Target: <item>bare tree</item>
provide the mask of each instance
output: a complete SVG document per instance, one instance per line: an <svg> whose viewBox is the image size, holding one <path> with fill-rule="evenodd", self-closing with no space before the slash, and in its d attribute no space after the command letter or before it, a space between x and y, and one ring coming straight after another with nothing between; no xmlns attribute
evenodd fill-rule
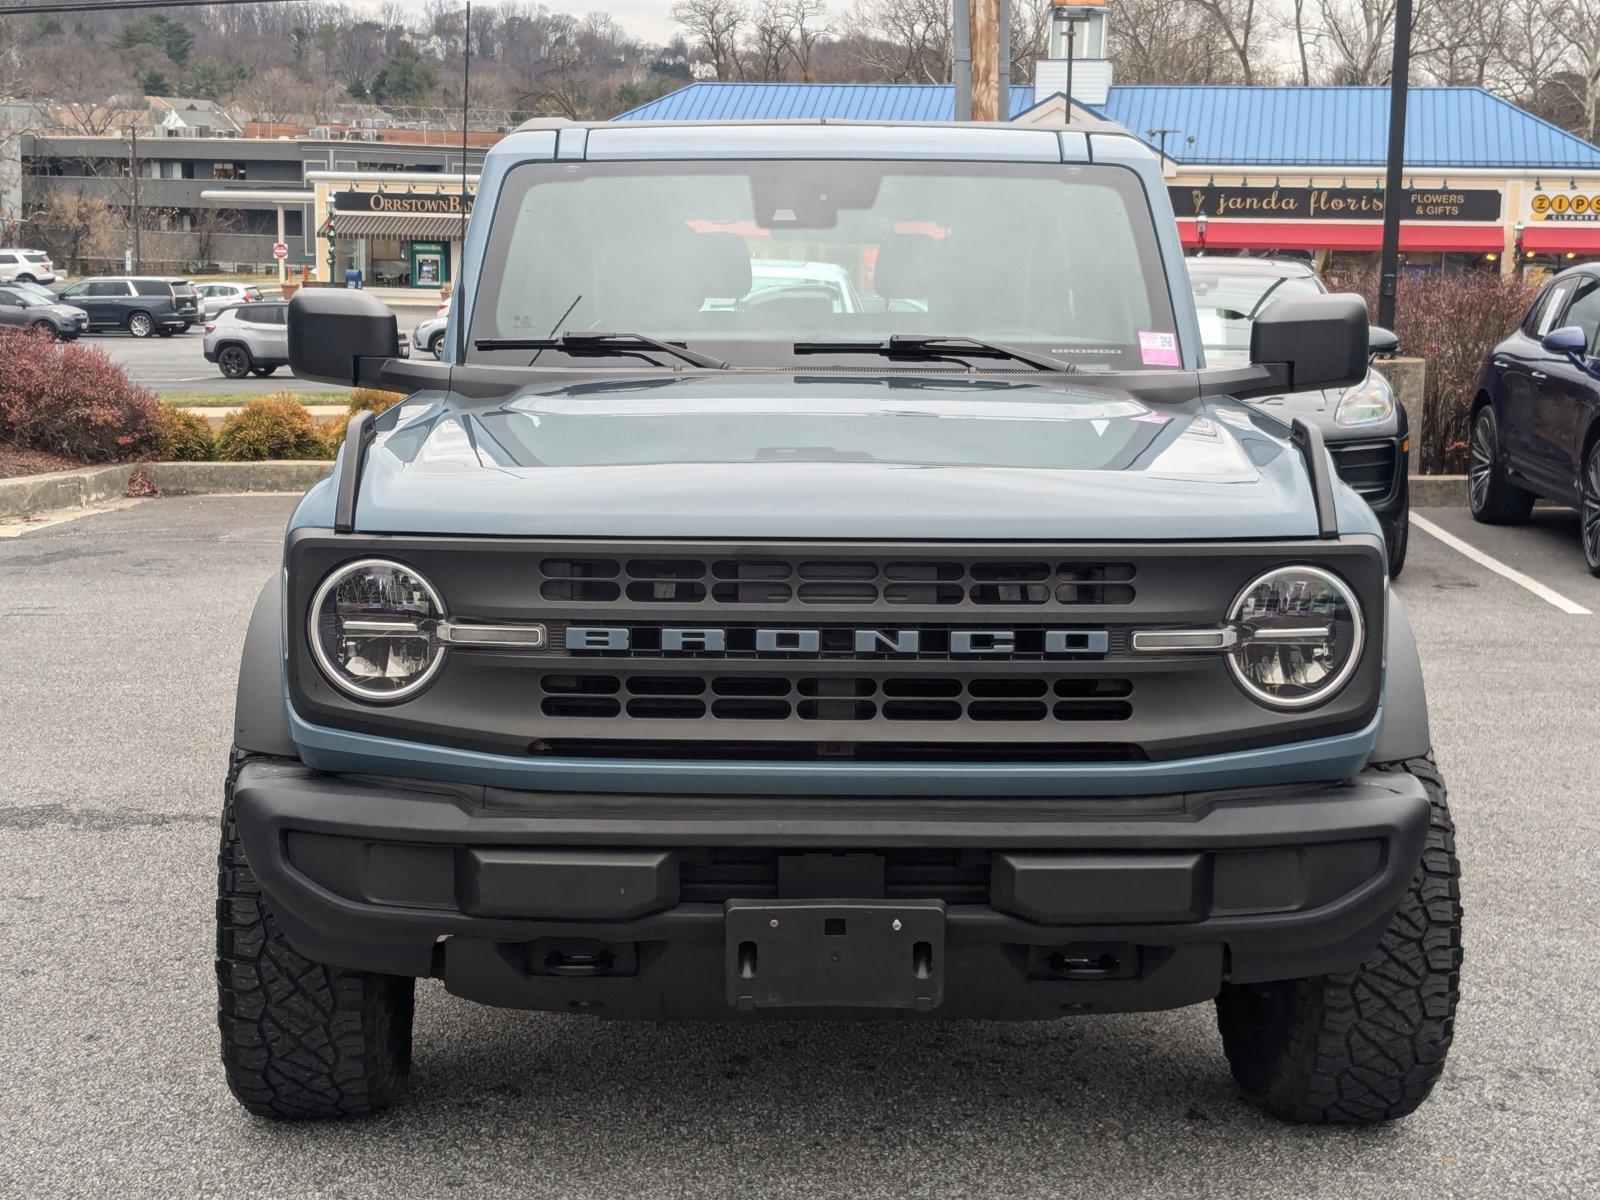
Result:
<svg viewBox="0 0 1600 1200"><path fill-rule="evenodd" d="M780 0L790 28L790 52L802 80L809 82L813 80L814 61L818 44L832 36L833 30L824 0Z"/></svg>
<svg viewBox="0 0 1600 1200"><path fill-rule="evenodd" d="M1211 18L1238 62L1243 84L1257 83L1256 36L1266 14L1266 4L1261 0L1180 0L1185 4L1193 7Z"/></svg>
<svg viewBox="0 0 1600 1200"><path fill-rule="evenodd" d="M1600 133L1600 74L1600 0L1565 0L1560 21L1552 23L1555 34L1569 49L1570 71L1577 84L1577 100L1582 112L1581 135L1592 142Z"/></svg>
<svg viewBox="0 0 1600 1200"><path fill-rule="evenodd" d="M945 0L860 0L849 19L856 32L851 52L872 75L889 82L948 82L951 77L952 51L951 5Z"/></svg>
<svg viewBox="0 0 1600 1200"><path fill-rule="evenodd" d="M1187 4L1164 0L1120 0L1110 15L1109 51L1118 80L1127 83L1210 84L1235 82L1239 76L1237 59L1208 14Z"/></svg>
<svg viewBox="0 0 1600 1200"><path fill-rule="evenodd" d="M291 70L281 67L273 67L253 76L241 88L234 107L245 120L276 123L292 121L297 116L319 115L311 112L312 105L307 103L311 91Z"/></svg>
<svg viewBox="0 0 1600 1200"><path fill-rule="evenodd" d="M762 0L748 18L749 31L741 61L748 77L761 81L779 81L784 78L792 54L793 34L791 19L783 0Z"/></svg>
<svg viewBox="0 0 1600 1200"><path fill-rule="evenodd" d="M717 79L725 81L743 78L740 44L750 16L742 0L680 0L671 10L671 17L687 31L691 44L704 55L713 68Z"/></svg>
<svg viewBox="0 0 1600 1200"><path fill-rule="evenodd" d="M1392 63L1392 40L1396 11L1395 0L1318 0L1318 40L1328 60L1328 77L1330 82L1346 85L1369 85L1381 83L1389 77Z"/></svg>

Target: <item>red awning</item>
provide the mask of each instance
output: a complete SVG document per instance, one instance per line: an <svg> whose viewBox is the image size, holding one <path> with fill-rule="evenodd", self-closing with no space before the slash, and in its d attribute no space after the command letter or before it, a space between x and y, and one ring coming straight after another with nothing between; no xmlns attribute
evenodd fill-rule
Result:
<svg viewBox="0 0 1600 1200"><path fill-rule="evenodd" d="M1381 249L1382 229L1381 222L1318 222L1209 220L1204 244L1207 249L1288 249L1375 252ZM1504 232L1498 225L1458 225L1442 223L1406 223L1401 226L1401 251L1413 252L1489 253L1504 250ZM1179 220L1180 234L1184 247L1197 248L1200 244L1194 220Z"/></svg>
<svg viewBox="0 0 1600 1200"><path fill-rule="evenodd" d="M1586 255L1600 255L1600 225L1592 224L1551 222L1531 224L1525 227L1522 239L1522 250L1531 253L1572 253Z"/></svg>

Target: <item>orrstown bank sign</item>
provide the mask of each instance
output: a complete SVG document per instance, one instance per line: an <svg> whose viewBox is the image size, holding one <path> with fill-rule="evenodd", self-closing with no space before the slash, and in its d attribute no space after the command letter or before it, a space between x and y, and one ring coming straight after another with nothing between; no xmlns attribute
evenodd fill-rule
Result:
<svg viewBox="0 0 1600 1200"><path fill-rule="evenodd" d="M340 213L364 212L398 214L461 215L463 211L463 197L460 193L416 194L397 192L351 190L338 193L334 198L334 208ZM473 195L469 192L465 198L465 210L471 212Z"/></svg>
<svg viewBox="0 0 1600 1200"><path fill-rule="evenodd" d="M1382 221L1386 199L1383 190L1363 187L1171 186L1168 191L1177 217L1238 218L1256 220L1315 221ZM1438 221L1493 222L1500 220L1502 197L1500 189L1415 188L1406 190L1402 221Z"/></svg>

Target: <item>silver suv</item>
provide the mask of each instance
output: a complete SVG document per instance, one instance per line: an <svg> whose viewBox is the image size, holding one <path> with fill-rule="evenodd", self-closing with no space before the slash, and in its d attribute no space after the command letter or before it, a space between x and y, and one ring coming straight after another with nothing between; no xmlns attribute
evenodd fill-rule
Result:
<svg viewBox="0 0 1600 1200"><path fill-rule="evenodd" d="M288 362L286 316L287 304L283 302L259 302L223 310L204 326L203 352L207 361L216 363L224 376L237 379L252 373L264 378Z"/></svg>

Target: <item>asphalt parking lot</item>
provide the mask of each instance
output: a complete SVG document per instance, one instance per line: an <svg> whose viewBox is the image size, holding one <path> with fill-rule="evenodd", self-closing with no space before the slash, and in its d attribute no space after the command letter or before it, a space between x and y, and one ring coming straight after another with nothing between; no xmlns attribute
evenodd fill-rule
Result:
<svg viewBox="0 0 1600 1200"><path fill-rule="evenodd" d="M1600 774L1595 747L1600 714L1600 616L1571 613L1437 539L1416 530L1400 591L1417 631L1430 688L1436 753L1450 783L1464 869L1466 956L1455 1050L1435 1096L1411 1119L1377 1130L1297 1129L1255 1114L1236 1100L1209 1009L1038 1024L637 1025L480 1009L422 984L411 1092L394 1112L365 1124L283 1127L252 1120L228 1097L216 1059L211 925L220 784L229 743L234 672L250 606L275 564L290 498L159 499L0 540L0 1097L0 1196L39 1196L1137 1196L1450 1197L1594 1196L1600 1181ZM1584 572L1572 514L1541 511L1524 530L1479 530L1461 510L1426 510L1423 518L1568 600L1600 612L1600 582Z"/></svg>
<svg viewBox="0 0 1600 1200"><path fill-rule="evenodd" d="M298 380L284 367L266 379L228 380L216 365L204 360L202 324L168 338L137 339L124 332L89 333L82 338L83 344L99 346L127 370L133 382L157 392L217 392L219 405L239 403L238 397L282 391L328 391L327 386ZM435 315L436 306L395 306L401 332L408 335L415 325Z"/></svg>

